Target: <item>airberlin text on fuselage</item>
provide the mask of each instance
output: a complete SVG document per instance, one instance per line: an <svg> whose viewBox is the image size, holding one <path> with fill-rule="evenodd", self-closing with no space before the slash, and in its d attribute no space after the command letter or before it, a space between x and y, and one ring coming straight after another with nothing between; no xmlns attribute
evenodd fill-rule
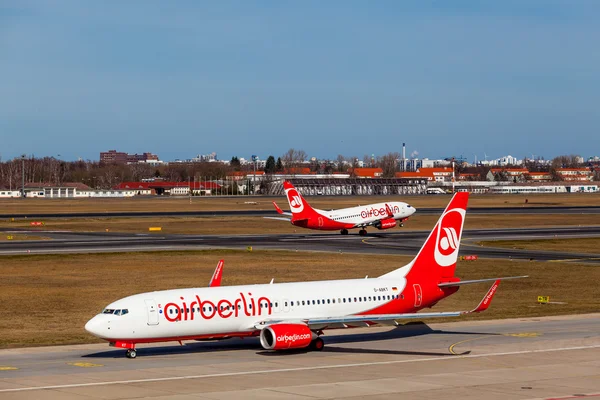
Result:
<svg viewBox="0 0 600 400"><path fill-rule="evenodd" d="M164 305L162 310L167 321L172 322L181 321L194 320L195 315L204 319L209 320L216 316L225 319L232 317L236 318L243 313L246 316L254 316L262 314L263 308L267 315L271 315L272 311L272 302L266 297L260 297L256 302L251 293L248 293L248 299L244 294L240 292L239 297L232 301L225 299L221 299L216 301L204 300L203 302L197 294L192 302L187 304L184 298L180 296L181 304L170 302Z"/></svg>
<svg viewBox="0 0 600 400"><path fill-rule="evenodd" d="M386 208L382 207L379 209L375 209L371 207L372 208L362 211L361 212L361 217L364 218L374 217L381 216L387 216ZM391 209L394 214L399 212L400 210L399 206L395 206L391 207Z"/></svg>

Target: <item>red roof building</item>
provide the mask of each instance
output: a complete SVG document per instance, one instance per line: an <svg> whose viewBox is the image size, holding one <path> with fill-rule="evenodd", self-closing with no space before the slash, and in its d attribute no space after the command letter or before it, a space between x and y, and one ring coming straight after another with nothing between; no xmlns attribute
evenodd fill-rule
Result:
<svg viewBox="0 0 600 400"><path fill-rule="evenodd" d="M384 171L380 168L356 168L352 169L352 168L348 170L350 174L360 178L378 178L382 177Z"/></svg>

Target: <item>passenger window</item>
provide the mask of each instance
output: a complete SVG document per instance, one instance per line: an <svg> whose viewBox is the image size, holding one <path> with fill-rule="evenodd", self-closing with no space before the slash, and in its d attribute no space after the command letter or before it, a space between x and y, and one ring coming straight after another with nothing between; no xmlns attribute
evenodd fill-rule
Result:
<svg viewBox="0 0 600 400"><path fill-rule="evenodd" d="M315 305L315 300L312 300L312 304Z"/></svg>
<svg viewBox="0 0 600 400"><path fill-rule="evenodd" d="M330 299L327 299L327 304L330 304Z"/></svg>
<svg viewBox="0 0 600 400"><path fill-rule="evenodd" d="M343 301L343 303L346 303L346 298L344 298Z"/></svg>
<svg viewBox="0 0 600 400"><path fill-rule="evenodd" d="M371 296L369 296L368 299L370 302L372 300Z"/></svg>
<svg viewBox="0 0 600 400"><path fill-rule="evenodd" d="M305 305L305 301L302 301L302 305Z"/></svg>
<svg viewBox="0 0 600 400"><path fill-rule="evenodd" d="M361 296L360 298L359 296L358 301L361 302L362 300Z"/></svg>
<svg viewBox="0 0 600 400"><path fill-rule="evenodd" d="M319 299L318 301L317 299L317 304L321 304Z"/></svg>
<svg viewBox="0 0 600 400"><path fill-rule="evenodd" d="M294 302L292 300L290 303L291 306L294 306Z"/></svg>
<svg viewBox="0 0 600 400"><path fill-rule="evenodd" d="M288 302L284 302L284 306L288 307L286 306L288 306Z"/></svg>

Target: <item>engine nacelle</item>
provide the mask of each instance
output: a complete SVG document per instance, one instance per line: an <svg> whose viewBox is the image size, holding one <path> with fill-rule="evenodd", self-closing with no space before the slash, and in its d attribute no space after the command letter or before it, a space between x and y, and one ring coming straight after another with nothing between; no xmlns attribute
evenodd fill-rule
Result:
<svg viewBox="0 0 600 400"><path fill-rule="evenodd" d="M263 348L267 350L282 350L304 348L308 347L313 339L317 337L305 324L274 324L264 327L260 334L260 342Z"/></svg>
<svg viewBox="0 0 600 400"><path fill-rule="evenodd" d="M389 219L384 219L379 222L376 226L379 229L388 229L393 228L397 226L397 222L396 220L392 218L387 218Z"/></svg>

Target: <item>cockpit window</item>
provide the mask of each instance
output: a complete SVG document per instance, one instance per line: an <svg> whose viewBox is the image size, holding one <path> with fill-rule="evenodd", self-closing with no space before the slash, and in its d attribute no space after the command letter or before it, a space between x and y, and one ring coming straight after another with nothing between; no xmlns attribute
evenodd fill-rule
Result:
<svg viewBox="0 0 600 400"><path fill-rule="evenodd" d="M412 208L410 207L412 206L407 204L407 208Z"/></svg>
<svg viewBox="0 0 600 400"><path fill-rule="evenodd" d="M128 313L128 309L116 309L118 310L112 309L105 309L101 312L104 314L105 314L124 315Z"/></svg>

